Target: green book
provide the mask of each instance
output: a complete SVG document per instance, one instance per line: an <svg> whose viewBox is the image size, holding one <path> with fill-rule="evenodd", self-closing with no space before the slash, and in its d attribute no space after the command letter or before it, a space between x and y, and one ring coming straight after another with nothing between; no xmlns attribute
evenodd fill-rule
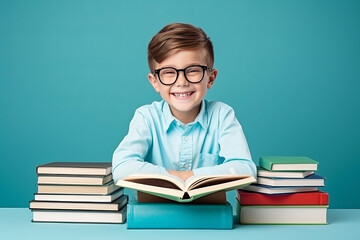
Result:
<svg viewBox="0 0 360 240"><path fill-rule="evenodd" d="M260 157L259 164L261 167L270 171L317 171L318 163L318 162L308 157L300 156L262 156L264 157Z"/></svg>

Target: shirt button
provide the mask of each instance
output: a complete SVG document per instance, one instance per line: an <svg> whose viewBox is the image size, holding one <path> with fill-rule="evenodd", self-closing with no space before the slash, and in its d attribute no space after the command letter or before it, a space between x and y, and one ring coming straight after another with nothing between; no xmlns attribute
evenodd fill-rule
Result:
<svg viewBox="0 0 360 240"><path fill-rule="evenodd" d="M189 165L187 164L183 166L187 169L189 168Z"/></svg>
<svg viewBox="0 0 360 240"><path fill-rule="evenodd" d="M189 139L190 138L186 136L185 138L184 136L184 141L186 141L186 143Z"/></svg>

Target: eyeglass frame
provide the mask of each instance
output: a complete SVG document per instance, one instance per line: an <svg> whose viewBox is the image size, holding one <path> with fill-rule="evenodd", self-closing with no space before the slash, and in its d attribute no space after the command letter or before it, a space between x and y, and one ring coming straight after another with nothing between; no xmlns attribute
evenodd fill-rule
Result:
<svg viewBox="0 0 360 240"><path fill-rule="evenodd" d="M203 80L205 75L205 71L212 71L213 69L214 68L210 68L204 65L190 65L185 68L181 69L177 69L173 67L164 67L159 69L155 69L154 72L158 77L159 81L164 85L169 86L175 84L178 79L179 75L179 72L183 71L185 79L190 83L199 83ZM189 68L191 68L192 67L200 67L203 69L203 73L202 78L198 81L194 82L189 80L186 75L185 71ZM160 74L159 74L162 69L172 69L176 71L176 77L173 83L168 84L161 81Z"/></svg>

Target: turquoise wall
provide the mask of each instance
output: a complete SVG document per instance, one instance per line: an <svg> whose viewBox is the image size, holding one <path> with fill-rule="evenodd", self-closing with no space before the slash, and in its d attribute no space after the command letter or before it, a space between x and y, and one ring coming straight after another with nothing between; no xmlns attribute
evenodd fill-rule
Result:
<svg viewBox="0 0 360 240"><path fill-rule="evenodd" d="M327 178L325 190L330 192L331 208L359 208L358 176L360 149L360 115L359 111L360 95L360 1L331 1L323 0L293 1L289 0L277 1L227 1L187 1L112 1L94 0L44 1L10 0L0 2L0 172L0 207L27 207L36 189L36 165L52 161L111 161L112 153L127 131L128 125L136 108L160 99L147 80L146 48L149 40L160 28L171 22L186 22L202 27L213 40L216 56L215 65L219 72L217 82L207 95L207 99L224 101L234 108L238 118L242 124L255 162L263 155L306 155L320 162L319 173Z"/></svg>

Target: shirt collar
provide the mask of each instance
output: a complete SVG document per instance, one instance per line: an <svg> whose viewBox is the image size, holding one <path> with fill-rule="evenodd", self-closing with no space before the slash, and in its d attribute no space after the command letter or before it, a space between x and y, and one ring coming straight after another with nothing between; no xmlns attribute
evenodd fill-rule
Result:
<svg viewBox="0 0 360 240"><path fill-rule="evenodd" d="M167 132L172 125L172 124L176 124L181 122L175 118L172 114L170 110L170 108L167 102L163 100L162 110L163 114L164 124L164 131ZM194 124L198 122L203 129L206 130L208 126L208 122L207 120L208 116L207 109L207 102L204 100L202 100L200 112L199 113L193 122L189 124Z"/></svg>

